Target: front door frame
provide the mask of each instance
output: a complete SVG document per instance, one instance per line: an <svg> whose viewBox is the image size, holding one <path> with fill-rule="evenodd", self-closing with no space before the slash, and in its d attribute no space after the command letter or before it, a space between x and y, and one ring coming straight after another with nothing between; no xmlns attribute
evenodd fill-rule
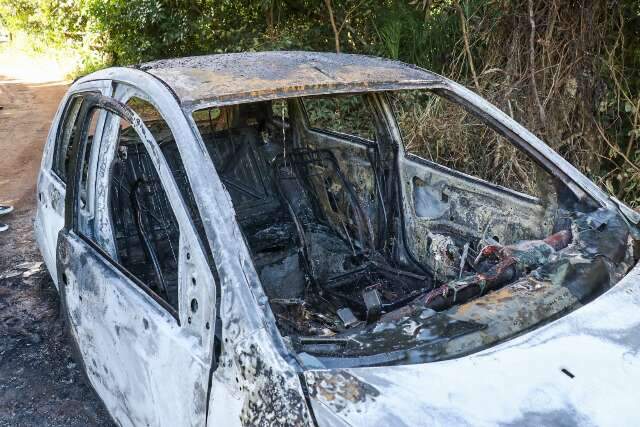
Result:
<svg viewBox="0 0 640 427"><path fill-rule="evenodd" d="M170 170L159 147L139 116L128 107L111 98L91 95L79 113L84 127L75 140L70 170L74 171L74 178L69 180L65 208L65 228L59 240L58 260L61 295L67 308L72 337L79 345L85 368L88 361L83 347L92 348L89 341L82 342L82 331L75 317L81 316L83 288L75 284L84 282L88 292L113 293L113 287L124 286L122 295L132 295L140 310L133 313L123 312L121 323L135 336L145 332L131 332L138 326L145 330L158 326L155 332L173 334L165 340L183 348L176 348L175 356L194 357L193 361L186 361L182 372L161 373L150 369L151 353L146 355L143 347L127 360L133 364L138 362L150 389L137 394L142 397L148 391L153 398L149 405L140 405L142 414L158 414L153 423L162 425L176 421L175 416L183 410L182 421L188 425L205 425L208 399L208 379L213 361L213 342L216 313L214 278L208 265L206 256ZM105 225L98 220L84 232L79 231L77 199L81 176L80 170L90 115L95 108L105 110L109 113L103 134L114 138L97 140L98 164L89 168L90 181L96 184L89 189L96 192L95 203L94 212L109 210L108 201L113 155L117 147L117 132L109 132L109 127L119 126L120 118L127 120L135 130L145 146L166 192L180 228L179 275L179 308L177 312L117 263L111 251L92 241L96 230ZM135 423L131 418L134 407L127 406L126 385L132 383L125 377L112 374L114 393L107 393L101 374L88 377L95 389L105 391L101 395L112 415L120 421ZM69 253L74 248L85 256L85 263L101 266L96 272L84 271L84 278L74 274L73 265L78 260L71 260ZM166 366L181 367L180 363L165 346ZM109 329L121 321L117 320L113 324L94 322L94 328ZM140 325L133 321L141 312L148 320ZM190 302L197 297L198 302L194 311ZM124 388L120 390L117 378L122 379ZM111 298L112 306L117 306L118 298ZM193 285L196 278L202 284L197 287ZM150 305L146 308L139 301L145 301ZM163 360L162 353L153 358ZM140 289L147 295L141 298ZM108 359L107 354L96 355ZM85 313L84 319L90 318L90 314ZM180 396L184 396L185 402L180 401ZM75 270L83 270L76 264ZM162 375L166 375L166 381L162 381ZM68 293L67 286L74 292ZM164 395L168 400L162 403ZM113 398L119 394L122 398Z"/></svg>

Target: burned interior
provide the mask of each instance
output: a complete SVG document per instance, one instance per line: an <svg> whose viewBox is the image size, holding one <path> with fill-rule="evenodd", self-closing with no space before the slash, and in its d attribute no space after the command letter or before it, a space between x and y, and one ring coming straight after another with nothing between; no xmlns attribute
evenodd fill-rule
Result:
<svg viewBox="0 0 640 427"><path fill-rule="evenodd" d="M452 159L442 152L412 155L410 131L421 117L401 115L394 103L395 93L380 93L308 97L197 109L192 116L219 175L232 200L238 222L282 336L304 364L314 366L351 366L435 361L473 352L552 320L590 301L616 283L637 260L632 229L617 212L576 194L563 181L525 156L513 175L489 161L466 171L463 165L478 160L487 151L481 135L489 131L504 139L510 150L516 150L499 131L485 124L469 132L479 146L477 159ZM134 262L173 306L177 300L175 268L178 233L175 219L162 217L167 198L155 187L134 140L118 153L112 204L119 250ZM154 131L193 213L197 212L175 148ZM491 176L471 176L480 169L498 176L498 183L515 182L511 189L489 183ZM452 134L444 131L437 137L444 148ZM523 183L525 176L534 176L528 189Z"/></svg>

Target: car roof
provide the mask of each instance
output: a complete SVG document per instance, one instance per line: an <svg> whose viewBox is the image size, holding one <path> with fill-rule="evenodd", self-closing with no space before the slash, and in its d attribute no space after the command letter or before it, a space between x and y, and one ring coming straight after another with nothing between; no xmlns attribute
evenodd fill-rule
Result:
<svg viewBox="0 0 640 427"><path fill-rule="evenodd" d="M430 85L444 81L442 77L418 67L397 61L366 55L307 52L281 51L275 52L231 53L158 60L140 65L136 67L157 77L173 90L183 105L208 106L239 103L282 98L333 93L346 93L406 89Z"/></svg>

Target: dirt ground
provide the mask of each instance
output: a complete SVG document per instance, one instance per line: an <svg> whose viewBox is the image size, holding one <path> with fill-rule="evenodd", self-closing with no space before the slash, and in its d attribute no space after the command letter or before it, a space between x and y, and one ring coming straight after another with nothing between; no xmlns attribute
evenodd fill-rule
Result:
<svg viewBox="0 0 640 427"><path fill-rule="evenodd" d="M35 211L36 179L40 164L43 146L53 117L68 84L50 64L33 62L29 59L11 57L5 53L0 53L0 171L0 204L8 203L15 206L15 212L0 218L0 222L8 223L10 230L0 234L0 426L112 426L109 417L93 390L85 384L78 366L72 359L59 312L59 299L35 243L32 224Z"/></svg>

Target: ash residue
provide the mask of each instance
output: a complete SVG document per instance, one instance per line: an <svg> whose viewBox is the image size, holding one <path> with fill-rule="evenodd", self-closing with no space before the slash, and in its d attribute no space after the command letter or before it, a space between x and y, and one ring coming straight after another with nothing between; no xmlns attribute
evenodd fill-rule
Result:
<svg viewBox="0 0 640 427"><path fill-rule="evenodd" d="M246 426L303 426L310 425L305 403L301 395L294 385L296 381L295 377L288 377L286 373L276 371L262 360L260 352L255 344L251 344L248 349L240 351L236 359L236 363L239 367L243 386L247 395L241 414L241 423Z"/></svg>

